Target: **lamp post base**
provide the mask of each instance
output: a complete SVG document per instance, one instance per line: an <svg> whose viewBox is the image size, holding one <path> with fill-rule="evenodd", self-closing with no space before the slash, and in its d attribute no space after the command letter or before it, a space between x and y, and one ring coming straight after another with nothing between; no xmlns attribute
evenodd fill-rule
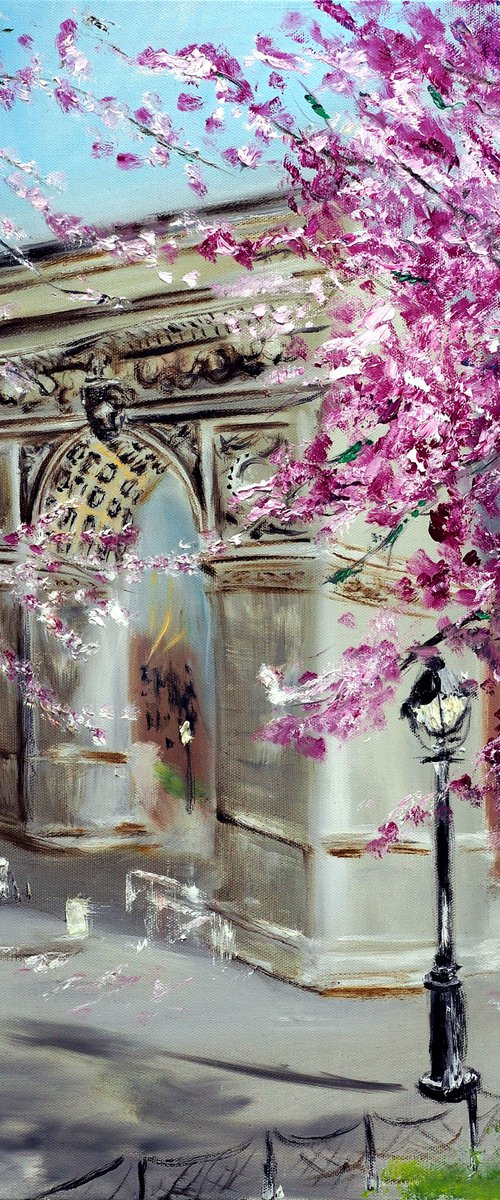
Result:
<svg viewBox="0 0 500 1200"><path fill-rule="evenodd" d="M463 1065L467 1047L466 1026L466 1013L461 982L458 976L456 963L442 965L435 962L434 967L424 980L424 984L430 993L430 1069L419 1081L419 1089L422 1095L437 1101L457 1103L467 1099L480 1085L480 1079L476 1071Z"/></svg>
<svg viewBox="0 0 500 1200"><path fill-rule="evenodd" d="M418 1088L422 1096L443 1103L458 1103L465 1101L467 1106L469 1125L471 1160L471 1170L476 1171L478 1166L477 1149L479 1141L478 1134L477 1099L481 1084L480 1074L472 1068L464 1068L461 1079L454 1081L451 1086L446 1086L442 1079L433 1079L431 1075L424 1075L418 1082Z"/></svg>
<svg viewBox="0 0 500 1200"><path fill-rule="evenodd" d="M444 1103L459 1103L465 1100L469 1100L471 1096L479 1090L481 1081L479 1073L472 1068L464 1068L462 1078L447 1086L443 1079L433 1079L430 1074L422 1076L418 1082L418 1088L421 1095L427 1098Z"/></svg>

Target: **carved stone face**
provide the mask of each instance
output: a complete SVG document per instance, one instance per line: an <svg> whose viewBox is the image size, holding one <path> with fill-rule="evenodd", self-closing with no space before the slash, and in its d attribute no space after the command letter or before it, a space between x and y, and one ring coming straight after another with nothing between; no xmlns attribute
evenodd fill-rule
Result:
<svg viewBox="0 0 500 1200"><path fill-rule="evenodd" d="M91 430L99 440L105 442L117 437L122 429L126 418L125 399L124 395L120 388L111 381L104 380L89 384L83 390L83 396L84 406Z"/></svg>
<svg viewBox="0 0 500 1200"><path fill-rule="evenodd" d="M88 414L89 418L89 422L93 431L100 440L104 441L119 434L123 427L125 419L125 411L123 408L119 409L109 402L104 401L98 405Z"/></svg>

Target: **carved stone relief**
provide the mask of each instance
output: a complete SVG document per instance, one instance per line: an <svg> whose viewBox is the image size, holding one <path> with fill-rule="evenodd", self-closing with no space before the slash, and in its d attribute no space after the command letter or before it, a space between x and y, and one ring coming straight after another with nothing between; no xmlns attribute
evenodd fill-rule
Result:
<svg viewBox="0 0 500 1200"><path fill-rule="evenodd" d="M33 494L35 494L37 480L43 472L45 465L48 461L53 450L53 441L41 440L32 443L26 442L19 448L20 490L21 513L22 519L29 518L31 511Z"/></svg>
<svg viewBox="0 0 500 1200"><path fill-rule="evenodd" d="M67 450L54 473L43 507L48 512L53 506L64 504L64 510L55 521L57 529L69 537L64 551L68 558L81 557L85 552L85 541L81 535L92 535L105 528L117 533L122 532L125 526L133 523L134 508L152 488L165 471L167 464L155 451L137 439L120 433L105 443L90 432L72 444Z"/></svg>
<svg viewBox="0 0 500 1200"><path fill-rule="evenodd" d="M162 394L177 390L184 391L205 384L224 384L239 375L254 377L260 375L276 358L267 359L261 346L249 346L245 351L233 345L221 342L201 351L190 349L169 352L165 354L145 357L135 363L135 378L143 389L155 388Z"/></svg>
<svg viewBox="0 0 500 1200"><path fill-rule="evenodd" d="M159 397L222 387L239 377L250 379L258 376L279 362L290 341L287 333L271 338L258 336L250 318L243 312L233 314L230 319L212 312L147 328L135 327L105 334L44 353L9 357L8 361L0 362L0 408L7 417L32 413L39 417L63 415L82 416L82 392L95 379L114 380L123 387L127 409L150 399L153 390Z"/></svg>
<svg viewBox="0 0 500 1200"><path fill-rule="evenodd" d="M300 536L299 527L267 518L258 519L246 530L242 530L242 524L253 506L258 494L248 498L238 499L239 489L269 479L277 469L270 457L281 445L293 438L291 423L281 423L252 425L219 427L215 435L214 450L214 465L216 510L219 532L224 536L239 533L248 541L266 541Z"/></svg>
<svg viewBox="0 0 500 1200"><path fill-rule="evenodd" d="M184 469L194 489L197 499L203 504L204 489L201 478L200 459L199 432L197 423L182 422L177 419L176 421L161 423L155 423L154 429L156 440L165 447L166 454L173 453Z"/></svg>
<svg viewBox="0 0 500 1200"><path fill-rule="evenodd" d="M130 401L130 395L122 386L120 380L115 380L98 377L87 382L82 389L82 397L84 408L90 428L94 435L103 442L112 442L119 434L123 428L126 419L127 401Z"/></svg>

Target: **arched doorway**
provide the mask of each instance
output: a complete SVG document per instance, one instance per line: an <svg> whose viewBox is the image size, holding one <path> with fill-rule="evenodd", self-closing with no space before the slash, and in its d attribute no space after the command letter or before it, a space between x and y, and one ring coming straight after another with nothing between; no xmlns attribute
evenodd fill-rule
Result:
<svg viewBox="0 0 500 1200"><path fill-rule="evenodd" d="M52 457L37 490L34 514L54 510L54 526L65 538L59 556L64 563L54 582L69 596L61 615L86 643L95 643L95 650L74 660L61 648L33 615L26 623L25 652L42 678L78 716L90 713L89 724L100 725L106 734L106 746L96 745L89 728L79 723L72 732L54 727L36 709L25 711L24 804L29 832L60 845L110 843L143 838L180 853L209 855L213 808L212 643L209 608L200 574L170 573L159 566L138 573L117 571L121 550L109 549L97 588L89 563L98 537L105 530L118 535L131 523L139 532L132 552L142 561L198 550L201 508L182 466L161 439L145 430L131 434L120 429L104 440L93 428L61 445ZM102 598L114 601L111 615L101 613ZM127 624L120 613L131 613Z"/></svg>

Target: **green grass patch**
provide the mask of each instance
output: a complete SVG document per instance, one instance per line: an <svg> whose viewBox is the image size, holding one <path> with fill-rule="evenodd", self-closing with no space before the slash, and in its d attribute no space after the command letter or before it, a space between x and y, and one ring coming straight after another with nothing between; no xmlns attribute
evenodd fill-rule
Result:
<svg viewBox="0 0 500 1200"><path fill-rule="evenodd" d="M170 766L159 761L155 761L153 768L154 775L166 793L179 798L183 798L185 794L185 783L184 779L178 770Z"/></svg>
<svg viewBox="0 0 500 1200"><path fill-rule="evenodd" d="M410 1160L399 1160L393 1159L380 1175L384 1184L395 1184L400 1200L500 1200L500 1165L498 1161L479 1164L477 1172L471 1172L470 1168L460 1163L453 1163L446 1165L432 1165Z"/></svg>
<svg viewBox="0 0 500 1200"><path fill-rule="evenodd" d="M185 799L185 779L182 773L178 769L156 760L153 767L153 772L155 777L158 781L165 792L171 796L181 799ZM207 790L201 785L195 782L194 787L194 795L196 799L205 800L209 798Z"/></svg>

